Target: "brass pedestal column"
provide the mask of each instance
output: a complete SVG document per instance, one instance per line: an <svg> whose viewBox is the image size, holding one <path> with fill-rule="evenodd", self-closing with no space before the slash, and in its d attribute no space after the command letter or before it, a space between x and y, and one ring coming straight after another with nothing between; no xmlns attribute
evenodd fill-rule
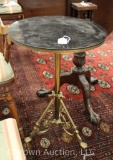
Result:
<svg viewBox="0 0 113 160"><path fill-rule="evenodd" d="M83 142L79 134L79 130L78 132L77 127L74 123L62 99L63 98L64 98L63 94L60 90L60 59L61 55L60 53L56 53L55 56L55 90L54 92L53 90L51 95L48 95L52 97L52 99L49 104L45 110L42 115L36 123L33 130L30 134L30 136L25 138L25 144L29 144L33 137L38 134L38 135L43 134L48 131L51 126L53 125L58 126L56 125L61 125L66 133L76 138L82 148L87 148L87 144ZM54 110L55 107L55 112Z"/></svg>

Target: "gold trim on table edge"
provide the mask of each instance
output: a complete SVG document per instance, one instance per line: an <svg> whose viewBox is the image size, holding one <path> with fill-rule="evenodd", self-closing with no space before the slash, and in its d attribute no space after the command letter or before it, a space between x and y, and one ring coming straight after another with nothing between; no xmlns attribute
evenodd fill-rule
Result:
<svg viewBox="0 0 113 160"><path fill-rule="evenodd" d="M97 45L90 47L78 49L73 49L69 50L69 49L64 50L58 49L59 50L55 49L42 49L29 46L21 44L17 42L12 39L11 40L11 41L19 46L33 50L34 50L42 52L52 52L56 54L61 54L65 53L65 55L67 51L67 55L69 53L78 53L93 49L102 45L104 41Z"/></svg>

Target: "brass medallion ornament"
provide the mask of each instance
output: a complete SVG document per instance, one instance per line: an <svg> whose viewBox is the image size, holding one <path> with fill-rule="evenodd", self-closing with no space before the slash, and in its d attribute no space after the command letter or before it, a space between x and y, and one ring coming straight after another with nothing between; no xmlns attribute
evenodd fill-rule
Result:
<svg viewBox="0 0 113 160"><path fill-rule="evenodd" d="M65 132L63 132L62 135L61 139L65 142L68 143L70 143L72 139L72 136L71 136Z"/></svg>

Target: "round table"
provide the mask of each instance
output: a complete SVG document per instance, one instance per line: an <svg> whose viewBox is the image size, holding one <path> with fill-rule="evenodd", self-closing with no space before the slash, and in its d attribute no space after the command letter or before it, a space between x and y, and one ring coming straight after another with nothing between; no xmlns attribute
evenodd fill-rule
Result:
<svg viewBox="0 0 113 160"><path fill-rule="evenodd" d="M52 100L36 124L33 131L31 132L30 137L27 137L26 142L30 142L32 138L39 130L40 122L42 121L53 103L55 104L55 117L54 121L48 122L47 123L49 127L48 128L46 124L47 131L51 124L62 124L61 120L60 105L64 107L65 112L70 122L81 147L85 148L86 146L79 135L77 130L62 100L63 94L60 90L60 86L66 83L72 84L77 86L82 89L83 95L84 103L90 115L91 122L98 123L100 119L98 114L94 112L92 107L90 103L90 84L96 80L97 83L97 79L92 79L89 70L85 70L83 66L85 63L85 59L86 55L85 51L95 48L103 43L107 35L106 30L101 26L91 21L77 18L61 16L42 16L36 17L29 18L15 22L8 28L8 33L12 41L18 45L34 50L52 52L55 56L55 87L48 91L42 89L36 93L40 96L44 96L44 95L52 92L53 99ZM75 65L70 73L65 74L60 76L60 57L62 53L72 53L74 54L73 58L73 62ZM64 130L68 133L67 128L63 126ZM56 92L51 91L53 90Z"/></svg>

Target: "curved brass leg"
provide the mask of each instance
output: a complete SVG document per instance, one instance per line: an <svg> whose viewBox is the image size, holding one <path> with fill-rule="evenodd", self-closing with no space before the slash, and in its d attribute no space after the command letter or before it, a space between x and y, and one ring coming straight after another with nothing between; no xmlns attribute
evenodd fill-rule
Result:
<svg viewBox="0 0 113 160"><path fill-rule="evenodd" d="M82 139L79 134L79 130L78 132L77 127L74 123L68 111L65 106L64 102L61 100L61 102L63 109L64 109L67 116L69 120L69 121L71 124L74 131L74 134L77 139L77 140L81 147L85 149L86 147L87 149L87 144L86 143L82 141Z"/></svg>

